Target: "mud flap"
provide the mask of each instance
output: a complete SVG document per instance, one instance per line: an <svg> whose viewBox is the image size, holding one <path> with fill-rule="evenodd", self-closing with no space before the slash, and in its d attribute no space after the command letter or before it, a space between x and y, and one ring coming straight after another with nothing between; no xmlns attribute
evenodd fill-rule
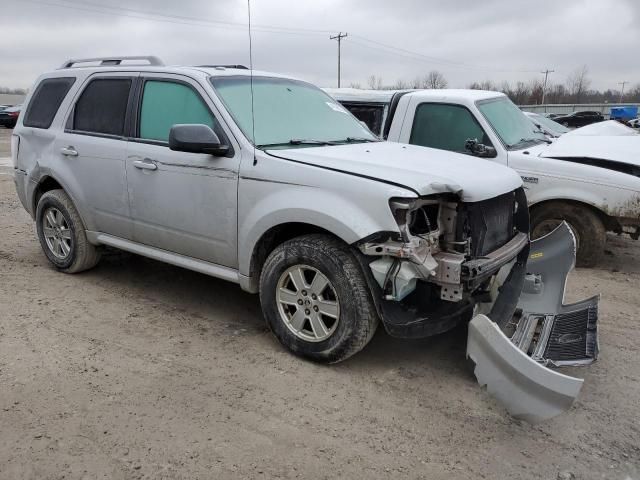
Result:
<svg viewBox="0 0 640 480"><path fill-rule="evenodd" d="M516 313L510 322L501 328L486 315L477 315L470 321L467 350L467 355L476 363L475 374L481 385L486 385L488 392L498 399L514 417L534 423L556 416L569 408L579 393L583 380L564 375L548 368L569 365L586 365L596 360L598 354L597 317L599 296L569 305L563 304L567 276L575 264L575 238L565 222L546 236L532 242L524 285Z"/></svg>

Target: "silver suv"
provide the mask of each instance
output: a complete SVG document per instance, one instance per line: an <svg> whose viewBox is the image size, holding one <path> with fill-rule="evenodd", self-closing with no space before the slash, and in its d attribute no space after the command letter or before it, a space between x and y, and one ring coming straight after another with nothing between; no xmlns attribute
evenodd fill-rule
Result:
<svg viewBox="0 0 640 480"><path fill-rule="evenodd" d="M363 348L372 337L380 320L389 334L412 339L441 333L474 317L475 326L492 324L502 337L490 340L488 348L501 350L500 341L517 348L506 335L524 283L529 249L528 214L520 177L509 168L453 153L381 141L330 96L307 82L232 66L168 67L154 57L69 60L59 69L39 77L11 138L16 188L23 205L36 221L38 237L47 258L58 270L72 274L96 266L102 246L115 247L237 283L245 290L259 295L266 322L280 341L294 353L322 362L340 362ZM524 352L550 340L529 338ZM545 355L530 364L556 375L542 366Z"/></svg>

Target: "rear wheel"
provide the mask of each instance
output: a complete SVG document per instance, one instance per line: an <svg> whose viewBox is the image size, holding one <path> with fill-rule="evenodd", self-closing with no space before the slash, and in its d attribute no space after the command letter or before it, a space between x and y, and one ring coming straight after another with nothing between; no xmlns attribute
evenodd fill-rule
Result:
<svg viewBox="0 0 640 480"><path fill-rule="evenodd" d="M76 273L93 267L98 263L100 256L95 247L89 243L86 237L84 226L76 209L68 195L62 190L52 190L42 195L38 202L36 213L36 222L38 237L43 250L49 261L58 269L67 273Z"/></svg>
<svg viewBox="0 0 640 480"><path fill-rule="evenodd" d="M378 323L378 316L366 281L360 265L348 246L340 241L327 235L314 234L296 238L280 245L269 255L262 270L260 281L260 299L266 321L280 342L295 354L325 363L332 363L342 361L361 350L372 338Z"/></svg>
<svg viewBox="0 0 640 480"><path fill-rule="evenodd" d="M575 235L577 248L576 265L580 267L593 267L601 259L606 241L606 229L600 217L592 210L585 206L561 202L550 202L537 207L533 207L531 215L531 235L533 239L539 238L553 231L562 221L566 221Z"/></svg>

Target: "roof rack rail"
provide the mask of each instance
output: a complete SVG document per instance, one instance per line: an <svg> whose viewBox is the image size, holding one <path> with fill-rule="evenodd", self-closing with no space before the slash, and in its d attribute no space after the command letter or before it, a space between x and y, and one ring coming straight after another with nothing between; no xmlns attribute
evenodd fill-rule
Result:
<svg viewBox="0 0 640 480"><path fill-rule="evenodd" d="M157 56L122 56L120 57L103 57L79 59L70 59L61 65L60 69L72 68L76 64L95 62L100 62L100 66L116 66L121 65L123 61L146 61L149 66L163 66L164 64Z"/></svg>
<svg viewBox="0 0 640 480"><path fill-rule="evenodd" d="M227 65L199 65L196 67L205 68L220 68L239 69L248 70L248 67L244 65L238 64L231 64Z"/></svg>

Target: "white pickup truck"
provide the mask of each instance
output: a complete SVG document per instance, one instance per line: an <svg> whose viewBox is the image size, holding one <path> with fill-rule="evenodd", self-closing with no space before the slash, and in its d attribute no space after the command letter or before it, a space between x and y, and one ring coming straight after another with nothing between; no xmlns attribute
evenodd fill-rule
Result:
<svg viewBox="0 0 640 480"><path fill-rule="evenodd" d="M325 89L382 139L469 154L506 165L516 170L523 179L531 212L531 232L534 239L552 231L563 219L572 227L578 245L577 262L579 266L593 266L604 251L606 232L627 233L636 240L640 235L640 135L616 135L602 131L587 135L566 134L551 142L503 93L477 90L446 90L384 91L349 89Z"/></svg>

